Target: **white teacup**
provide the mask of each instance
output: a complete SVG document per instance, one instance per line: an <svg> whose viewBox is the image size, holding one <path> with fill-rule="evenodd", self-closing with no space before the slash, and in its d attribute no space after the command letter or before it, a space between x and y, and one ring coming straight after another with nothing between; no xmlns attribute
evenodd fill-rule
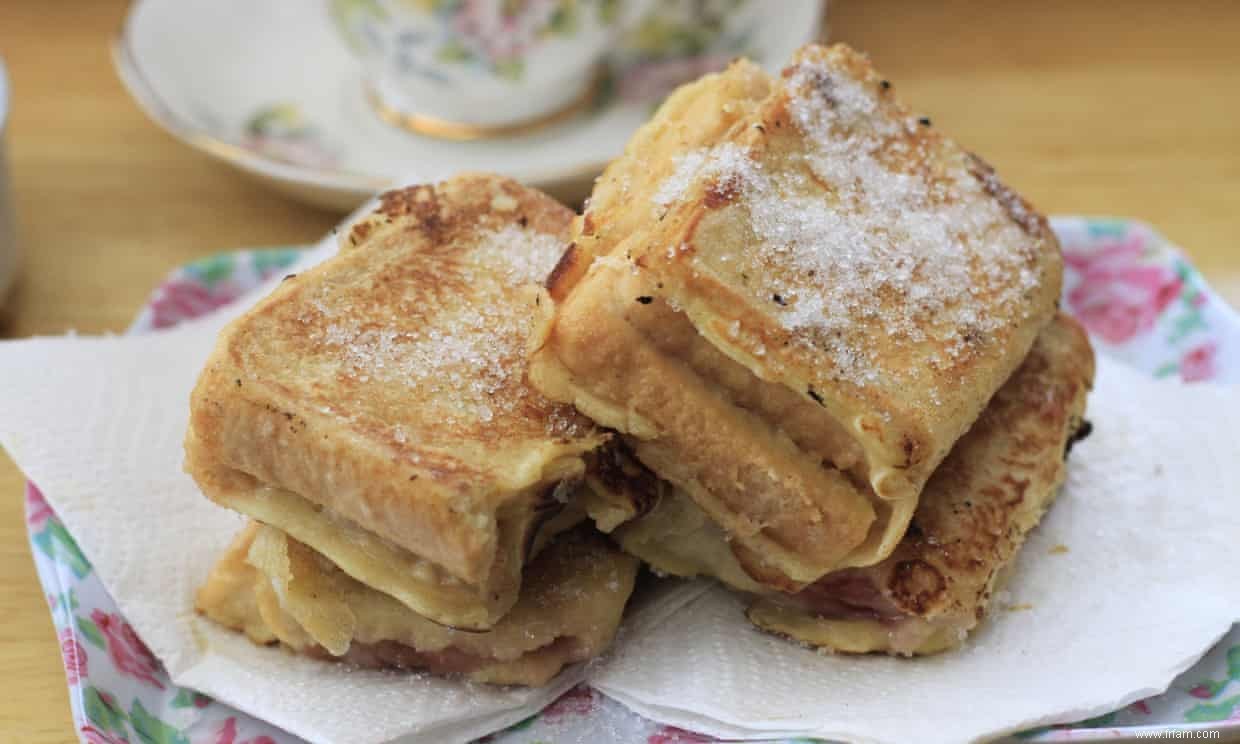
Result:
<svg viewBox="0 0 1240 744"><path fill-rule="evenodd" d="M588 99L599 63L627 26L636 21L651 4L651 0L327 0L334 25L365 66L373 102L385 117L422 133L455 138L470 138L518 131L574 110Z"/></svg>
<svg viewBox="0 0 1240 744"><path fill-rule="evenodd" d="M9 89L4 64L0 60L0 304L3 302L17 275L19 260L11 195L8 185L7 173L8 169L5 154L5 137L8 109Z"/></svg>

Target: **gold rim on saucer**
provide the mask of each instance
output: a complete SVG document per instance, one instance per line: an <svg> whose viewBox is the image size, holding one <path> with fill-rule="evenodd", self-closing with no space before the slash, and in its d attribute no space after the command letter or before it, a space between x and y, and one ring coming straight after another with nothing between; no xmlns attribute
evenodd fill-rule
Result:
<svg viewBox="0 0 1240 744"><path fill-rule="evenodd" d="M400 111L385 102L375 88L368 82L363 83L366 101L385 123L416 134L454 141L467 141L511 137L527 134L571 118L588 108L598 95L605 77L603 65L599 65L579 95L565 105L553 111L525 121L500 125L479 125L453 121L427 115Z"/></svg>
<svg viewBox="0 0 1240 744"><path fill-rule="evenodd" d="M392 187L390 180L341 169L312 168L299 163L278 161L208 133L182 119L162 98L139 63L131 47L128 17L120 32L114 36L111 47L113 61L123 84L141 109L158 125L178 139L194 148L219 158L240 168L258 175L286 181L294 180L287 172L294 172L316 182L310 185L323 188L332 188L332 184L317 183L324 176L340 179L347 182L347 187L364 198L368 195ZM280 171L275 173L264 172L263 164Z"/></svg>

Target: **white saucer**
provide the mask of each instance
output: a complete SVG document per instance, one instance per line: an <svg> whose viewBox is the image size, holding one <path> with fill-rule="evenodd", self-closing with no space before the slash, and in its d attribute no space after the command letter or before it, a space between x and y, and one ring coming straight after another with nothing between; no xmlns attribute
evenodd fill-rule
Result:
<svg viewBox="0 0 1240 744"><path fill-rule="evenodd" d="M799 45L818 35L822 5L818 0L781 0L777 12L758 0L747 0L761 20L743 35L726 29L706 40L706 49L651 65L613 63L607 83L592 109L572 119L519 137L457 143L408 133L381 121L365 99L360 68L328 23L323 4L294 0L217 0L187 3L182 0L137 0L113 46L113 58L124 83L148 116L172 135L255 176L294 197L323 206L348 210L397 180L435 181L460 171L481 170L506 174L572 202L583 197L605 162L619 154L633 130L648 118L656 101L635 92L644 81L678 71L691 71L690 78L737 56L748 56L775 71ZM685 26L686 33L702 34L702 28Z"/></svg>

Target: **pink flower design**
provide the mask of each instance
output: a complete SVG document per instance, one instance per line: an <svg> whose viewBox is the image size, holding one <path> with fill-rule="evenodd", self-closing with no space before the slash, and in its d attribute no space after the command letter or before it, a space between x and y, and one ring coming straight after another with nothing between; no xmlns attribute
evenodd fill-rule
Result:
<svg viewBox="0 0 1240 744"><path fill-rule="evenodd" d="M716 740L701 734L670 726L662 726L658 731L648 737L647 744L710 744Z"/></svg>
<svg viewBox="0 0 1240 744"><path fill-rule="evenodd" d="M1152 712L1146 700L1140 700L1133 703L1128 706L1129 710L1135 711L1145 715L1150 715Z"/></svg>
<svg viewBox="0 0 1240 744"><path fill-rule="evenodd" d="M217 733L214 744L235 744L237 730L236 717L228 717L224 722Z"/></svg>
<svg viewBox="0 0 1240 744"><path fill-rule="evenodd" d="M201 316L234 300L239 292L228 284L219 285L214 291L191 279L177 279L163 285L150 305L152 313L152 326L157 329L170 327L184 320Z"/></svg>
<svg viewBox="0 0 1240 744"><path fill-rule="evenodd" d="M114 736L108 732L100 730L90 725L85 725L80 730L84 744L129 744L125 739Z"/></svg>
<svg viewBox="0 0 1240 744"><path fill-rule="evenodd" d="M66 628L60 631L59 635L61 652L68 684L75 685L87 676L88 657L86 650L76 639L70 629Z"/></svg>
<svg viewBox="0 0 1240 744"><path fill-rule="evenodd" d="M1203 344L1187 352L1182 359L1180 365L1180 373L1183 380L1187 382L1205 381L1213 378L1217 372L1216 360L1218 347L1216 342L1211 341Z"/></svg>
<svg viewBox="0 0 1240 744"><path fill-rule="evenodd" d="M620 99L629 102L658 101L680 85L703 75L724 69L732 59L727 55L701 55L696 56L644 62L626 68L620 79L618 88Z"/></svg>
<svg viewBox="0 0 1240 744"><path fill-rule="evenodd" d="M242 741L237 741L237 722L235 717L229 717L222 725L216 735L213 744L277 744L271 737L265 735Z"/></svg>
<svg viewBox="0 0 1240 744"><path fill-rule="evenodd" d="M1210 687L1205 684L1199 684L1188 690L1189 694L1200 699L1210 699L1213 695Z"/></svg>
<svg viewBox="0 0 1240 744"><path fill-rule="evenodd" d="M556 9L556 3L551 0L528 0L518 3L499 3L465 0L453 21L454 29L461 39L471 50L491 63L519 60L527 50L535 44L548 25Z"/></svg>
<svg viewBox="0 0 1240 744"><path fill-rule="evenodd" d="M28 525L32 528L40 528L54 513L39 489L32 483L28 481L26 485L25 497Z"/></svg>
<svg viewBox="0 0 1240 744"><path fill-rule="evenodd" d="M551 704L542 711L542 718L548 722L554 722L567 718L582 716L588 715L597 708L598 700L593 689L586 685L582 684L573 688Z"/></svg>
<svg viewBox="0 0 1240 744"><path fill-rule="evenodd" d="M1141 333L1148 332L1166 309L1182 292L1183 282L1170 267L1159 265L1139 265L1143 252L1143 237L1138 234L1123 242L1110 244L1097 251L1065 254L1065 263L1080 274L1080 283L1068 294L1068 302L1075 314L1087 328L1112 344L1121 344Z"/></svg>
<svg viewBox="0 0 1240 744"><path fill-rule="evenodd" d="M164 684L154 675L159 669L159 662L141 640L131 626L118 615L110 615L97 609L91 613L91 618L105 637L108 652L113 664L121 673L134 678L159 689L164 689Z"/></svg>

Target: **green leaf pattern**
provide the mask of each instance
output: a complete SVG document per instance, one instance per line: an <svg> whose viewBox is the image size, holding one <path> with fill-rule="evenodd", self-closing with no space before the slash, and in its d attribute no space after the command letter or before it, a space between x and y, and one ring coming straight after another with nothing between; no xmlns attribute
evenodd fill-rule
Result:
<svg viewBox="0 0 1240 744"><path fill-rule="evenodd" d="M91 572L90 564L77 546L76 542L60 522L55 519L49 519L41 530L32 536L32 541L41 552L52 560L68 567L76 578L81 579Z"/></svg>
<svg viewBox="0 0 1240 744"><path fill-rule="evenodd" d="M94 622L90 618L80 615L75 616L76 625L81 635L93 645L100 649L105 650L107 649L106 641L102 633Z"/></svg>
<svg viewBox="0 0 1240 744"><path fill-rule="evenodd" d="M1190 709L1185 715L1185 721L1192 723L1218 722L1230 719L1240 707L1240 694L1213 704L1200 704Z"/></svg>
<svg viewBox="0 0 1240 744"><path fill-rule="evenodd" d="M143 744L189 744L188 738L177 729L148 712L139 700L135 699L130 710L130 720L136 733Z"/></svg>
<svg viewBox="0 0 1240 744"><path fill-rule="evenodd" d="M126 724L127 718L123 710L116 705L113 697L107 693L103 692L92 686L83 688L82 694L87 718L100 730L114 733L124 736L128 735Z"/></svg>

